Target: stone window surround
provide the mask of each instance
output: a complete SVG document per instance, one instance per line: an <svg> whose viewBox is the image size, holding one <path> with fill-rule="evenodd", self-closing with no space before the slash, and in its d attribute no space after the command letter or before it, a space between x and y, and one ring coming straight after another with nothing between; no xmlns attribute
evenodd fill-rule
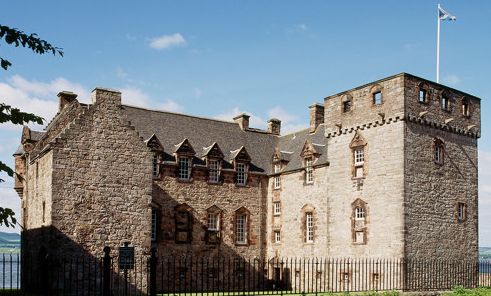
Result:
<svg viewBox="0 0 491 296"><path fill-rule="evenodd" d="M341 97L341 113L346 114L346 113L350 113L352 112L354 108L353 99L352 95L348 94L345 95Z"/></svg>
<svg viewBox="0 0 491 296"><path fill-rule="evenodd" d="M361 145L363 146L356 146L351 148L352 152L352 179L364 179L366 176L366 145ZM362 174L361 176L357 176L357 172L358 168L362 170ZM362 160L360 160L360 159L360 154L362 158Z"/></svg>
<svg viewBox="0 0 491 296"><path fill-rule="evenodd" d="M281 214L281 203L280 201L276 201L274 202L273 203L273 216L280 216Z"/></svg>
<svg viewBox="0 0 491 296"><path fill-rule="evenodd" d="M466 221L467 221L467 207L468 209L467 203L463 202L456 202L455 207L455 216L457 223L462 223Z"/></svg>
<svg viewBox="0 0 491 296"><path fill-rule="evenodd" d="M444 91L441 93L440 100L440 109L446 112L451 112L452 110L452 102L450 93L448 91Z"/></svg>
<svg viewBox="0 0 491 296"><path fill-rule="evenodd" d="M309 185L313 184L314 182L314 166L313 164L315 160L313 155L309 155L304 158L304 166L305 170L304 175L304 184Z"/></svg>
<svg viewBox="0 0 491 296"><path fill-rule="evenodd" d="M471 106L470 101L467 97L463 97L461 101L461 112L462 116L466 118L470 118L471 114Z"/></svg>
<svg viewBox="0 0 491 296"><path fill-rule="evenodd" d="M211 184L219 184L221 180L221 165L222 167L221 159L215 158L207 158L206 160L208 172L208 183ZM213 168L213 164L217 164L217 166ZM215 177L215 179L212 178Z"/></svg>
<svg viewBox="0 0 491 296"><path fill-rule="evenodd" d="M377 84L373 86L372 87L370 90L370 96L372 104L372 107L379 107L383 105L384 103L383 87L380 85ZM376 97L379 93L380 95L380 103L377 104L376 99Z"/></svg>
<svg viewBox="0 0 491 296"><path fill-rule="evenodd" d="M273 173L276 174L273 178L273 189L276 190L281 188L281 179L280 175L281 167L281 163L278 161L277 161L273 163Z"/></svg>
<svg viewBox="0 0 491 296"><path fill-rule="evenodd" d="M234 242L236 246L248 246L250 242L250 212L247 208L243 207L241 207L235 211L233 224L234 222ZM244 232L244 240L240 241L238 240L239 238L238 236L239 218L244 217L245 217L245 223L243 224L244 228L243 230Z"/></svg>
<svg viewBox="0 0 491 296"><path fill-rule="evenodd" d="M313 244L316 242L317 238L317 229L318 219L315 207L310 204L306 204L302 207L300 215L301 213L301 217L300 226L301 239L304 244ZM312 233L313 238L312 240L308 240L307 218L308 214L312 214L312 223L313 229L312 227L313 235Z"/></svg>
<svg viewBox="0 0 491 296"><path fill-rule="evenodd" d="M175 239L174 239L176 244L187 244L191 243L193 234L193 216L191 207L185 203L177 205L174 209L174 214L175 220L174 218L175 228ZM182 215L183 218L185 213L187 220L187 225L179 225L178 223L179 215ZM180 240L179 233L181 232L187 232L187 240Z"/></svg>
<svg viewBox="0 0 491 296"><path fill-rule="evenodd" d="M430 89L428 85L425 83L423 82L418 85L418 90L417 95L418 93L417 99L420 104L429 104L430 100ZM424 94L424 99L425 100L421 101L421 92L425 93Z"/></svg>
<svg viewBox="0 0 491 296"><path fill-rule="evenodd" d="M444 165L445 155L446 153L445 144L441 139L437 138L436 137L433 141L432 149L433 153L433 160L435 164L440 165Z"/></svg>
<svg viewBox="0 0 491 296"><path fill-rule="evenodd" d="M152 160L152 174L153 178L158 178L160 174L160 167L161 159L161 155L159 152L153 151Z"/></svg>
<svg viewBox="0 0 491 296"><path fill-rule="evenodd" d="M281 231L279 230L274 230L273 235L274 233L274 238L273 242L276 244L280 244L281 242Z"/></svg>
<svg viewBox="0 0 491 296"><path fill-rule="evenodd" d="M185 155L179 155L177 156L178 174L178 180L181 182L190 182L192 179L192 157ZM182 166L186 164L187 164L187 168L186 168ZM187 177L185 177L184 173L186 173Z"/></svg>
<svg viewBox="0 0 491 296"><path fill-rule="evenodd" d="M213 205L206 210L204 220L205 218L206 224L206 231L205 240L207 244L219 244L220 242L223 217L223 211L219 208L217 206ZM214 224L215 224L215 228L214 229L210 228L210 216L214 216L216 220Z"/></svg>
<svg viewBox="0 0 491 296"><path fill-rule="evenodd" d="M247 186L248 182L248 175L249 167L248 163L244 162L234 162L234 163L236 174L235 182L236 186L243 187ZM243 170L239 170L240 167L243 167Z"/></svg>
<svg viewBox="0 0 491 296"><path fill-rule="evenodd" d="M358 197L351 205L352 207L351 222L352 228L351 226L352 236L352 243L355 245L367 245L368 215L368 210L367 203ZM364 214L363 218L357 218L357 209L362 209ZM363 233L363 241L357 241L357 233L361 232Z"/></svg>

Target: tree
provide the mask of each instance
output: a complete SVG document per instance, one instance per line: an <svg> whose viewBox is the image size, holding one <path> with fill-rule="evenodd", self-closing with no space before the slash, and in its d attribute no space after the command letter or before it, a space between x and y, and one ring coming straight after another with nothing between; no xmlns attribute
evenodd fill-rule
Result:
<svg viewBox="0 0 491 296"><path fill-rule="evenodd" d="M29 49L38 54L52 53L54 55L58 55L63 56L63 52L61 48L55 47L48 42L39 38L36 33L28 34L15 28L11 28L0 24L0 37L5 43L17 47L21 46ZM23 112L17 108L1 103L0 104L0 123L10 122L14 124L22 125L32 122L43 125L44 119L31 113ZM15 213L11 209L0 207L0 225L5 225L8 227L14 227L16 223ZM14 177L14 170L1 161L0 162L0 172L6 172L10 177ZM0 65L5 71L13 64L8 60L0 56ZM0 183L5 181L0 178Z"/></svg>

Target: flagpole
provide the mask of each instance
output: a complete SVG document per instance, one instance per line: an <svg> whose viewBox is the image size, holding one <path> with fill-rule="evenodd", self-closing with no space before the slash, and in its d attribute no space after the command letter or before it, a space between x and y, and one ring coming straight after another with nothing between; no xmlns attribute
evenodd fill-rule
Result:
<svg viewBox="0 0 491 296"><path fill-rule="evenodd" d="M440 4L438 4L438 12L437 17L438 21L437 30L437 53L436 70L436 82L439 83L439 79L440 57Z"/></svg>

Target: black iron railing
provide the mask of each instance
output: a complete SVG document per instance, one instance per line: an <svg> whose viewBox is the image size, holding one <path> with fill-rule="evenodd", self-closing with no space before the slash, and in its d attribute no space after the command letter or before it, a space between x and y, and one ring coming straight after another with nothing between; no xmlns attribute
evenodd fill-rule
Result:
<svg viewBox="0 0 491 296"><path fill-rule="evenodd" d="M193 257L157 257L154 251L151 256L136 256L131 263L122 264L118 257L109 255L111 250L107 249L103 258L88 257L70 258L66 259L45 257L23 262L18 254L8 254L0 255L0 295L123 295L194 294L218 293L224 295L244 295L291 294L341 292L387 291L391 290L412 291L448 290L457 286L472 288L480 286L491 287L491 260L468 261L446 260L363 259L285 258L276 258L265 260L254 258L228 257L201 258Z"/></svg>

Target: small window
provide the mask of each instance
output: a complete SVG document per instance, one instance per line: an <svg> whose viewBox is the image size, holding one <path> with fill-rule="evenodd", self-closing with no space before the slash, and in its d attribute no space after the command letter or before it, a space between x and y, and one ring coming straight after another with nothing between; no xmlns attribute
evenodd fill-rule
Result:
<svg viewBox="0 0 491 296"><path fill-rule="evenodd" d="M352 101L353 100L349 99L343 102L343 113L347 113L351 111L352 109Z"/></svg>
<svg viewBox="0 0 491 296"><path fill-rule="evenodd" d="M179 179L182 180L189 180L190 178L190 161L188 157L179 157Z"/></svg>
<svg viewBox="0 0 491 296"><path fill-rule="evenodd" d="M236 244L247 244L247 215L243 213L240 213L236 215Z"/></svg>
<svg viewBox="0 0 491 296"><path fill-rule="evenodd" d="M311 157L305 159L305 181L307 184L311 184L314 182L313 175L313 162Z"/></svg>
<svg viewBox="0 0 491 296"><path fill-rule="evenodd" d="M441 140L437 139L436 139L434 143L434 162L438 164L443 165L444 163L444 155L445 153L444 144Z"/></svg>
<svg viewBox="0 0 491 296"><path fill-rule="evenodd" d="M373 104L376 105L381 105L382 103L382 92L380 91L376 91L378 92L373 93Z"/></svg>
<svg viewBox="0 0 491 296"><path fill-rule="evenodd" d="M237 163L237 185L240 185L245 186L247 182L247 167L245 163Z"/></svg>
<svg viewBox="0 0 491 296"><path fill-rule="evenodd" d="M313 217L313 213L311 212L307 212L306 215L306 241L307 243L311 243L314 242L314 228Z"/></svg>
<svg viewBox="0 0 491 296"><path fill-rule="evenodd" d="M357 178L363 178L364 176L364 147L358 147L353 150L354 168L354 177Z"/></svg>
<svg viewBox="0 0 491 296"><path fill-rule="evenodd" d="M281 241L281 232L279 231L274 231L274 243L280 243Z"/></svg>
<svg viewBox="0 0 491 296"><path fill-rule="evenodd" d="M208 213L208 220L207 222L209 231L218 231L219 229L219 217L218 213Z"/></svg>
<svg viewBox="0 0 491 296"><path fill-rule="evenodd" d="M422 103L427 103L427 91L424 89L420 89L419 92L419 102Z"/></svg>
<svg viewBox="0 0 491 296"><path fill-rule="evenodd" d="M467 205L464 203L458 203L457 206L457 221L459 222L463 222L466 220L467 216Z"/></svg>
<svg viewBox="0 0 491 296"><path fill-rule="evenodd" d="M273 212L274 216L279 216L281 213L281 203L279 202L274 202L273 205Z"/></svg>
<svg viewBox="0 0 491 296"><path fill-rule="evenodd" d="M471 116L470 115L469 100L465 98L462 101L462 115L467 117Z"/></svg>
<svg viewBox="0 0 491 296"><path fill-rule="evenodd" d="M156 241L157 239L157 210L153 208L152 207L151 226L151 241Z"/></svg>
<svg viewBox="0 0 491 296"><path fill-rule="evenodd" d="M212 213L208 213L207 216L207 225L206 242L210 244L215 244L219 243L220 235L220 216L218 212L214 212Z"/></svg>
<svg viewBox="0 0 491 296"><path fill-rule="evenodd" d="M46 208L45 203L43 200L42 205L42 222L45 223L45 215L46 217L45 212Z"/></svg>
<svg viewBox="0 0 491 296"><path fill-rule="evenodd" d="M281 180L280 175L275 175L274 178L274 189L279 189L281 186ZM281 167L280 163L275 163L274 166L274 172L275 174L279 174L281 169Z"/></svg>
<svg viewBox="0 0 491 296"><path fill-rule="evenodd" d="M444 110L448 110L446 111L450 110L450 104L448 96L444 95L443 95L441 99L441 108Z"/></svg>
<svg viewBox="0 0 491 296"><path fill-rule="evenodd" d="M365 235L364 236L364 231L356 231L355 234L355 243L358 243L363 244L365 241L364 237Z"/></svg>
<svg viewBox="0 0 491 296"><path fill-rule="evenodd" d="M365 212L363 208L361 207L356 207L355 210L355 219L358 220L364 220L365 218Z"/></svg>
<svg viewBox="0 0 491 296"><path fill-rule="evenodd" d="M157 177L159 174L159 166L160 158L159 154L155 153L153 154L152 167L152 173L153 177Z"/></svg>
<svg viewBox="0 0 491 296"><path fill-rule="evenodd" d="M212 183L218 183L220 179L220 161L218 160L210 160L209 163L209 182Z"/></svg>

